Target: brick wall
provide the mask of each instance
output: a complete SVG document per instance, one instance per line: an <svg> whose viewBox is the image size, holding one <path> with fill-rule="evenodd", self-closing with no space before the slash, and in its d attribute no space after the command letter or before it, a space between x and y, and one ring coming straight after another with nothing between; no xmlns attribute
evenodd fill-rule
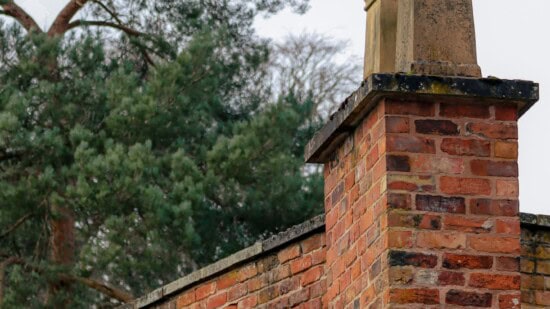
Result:
<svg viewBox="0 0 550 309"><path fill-rule="evenodd" d="M522 242L522 258L521 262L522 282L522 296L523 308L527 309L532 308L550 308L550 217L544 216L523 215L522 218L523 225L521 238Z"/></svg>

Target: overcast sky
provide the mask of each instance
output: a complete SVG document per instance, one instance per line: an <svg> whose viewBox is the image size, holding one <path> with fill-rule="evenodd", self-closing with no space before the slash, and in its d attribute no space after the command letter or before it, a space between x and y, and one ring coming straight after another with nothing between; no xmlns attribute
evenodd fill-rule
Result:
<svg viewBox="0 0 550 309"><path fill-rule="evenodd" d="M520 121L520 190L521 212L550 214L550 203L545 191L550 189L550 140L547 135L550 131L550 41L547 34L550 29L550 19L547 15L550 10L550 0L474 0L478 55L478 61L483 71L484 76L496 76L500 78L533 80L541 84L541 99ZM349 55L363 56L364 50L365 14L363 10L364 0L311 0L311 9L306 15L300 16L287 11L267 20L258 20L257 25L259 35L278 39L291 32L314 31L349 41ZM41 27L49 24L67 0L15 0L18 4L30 11Z"/></svg>

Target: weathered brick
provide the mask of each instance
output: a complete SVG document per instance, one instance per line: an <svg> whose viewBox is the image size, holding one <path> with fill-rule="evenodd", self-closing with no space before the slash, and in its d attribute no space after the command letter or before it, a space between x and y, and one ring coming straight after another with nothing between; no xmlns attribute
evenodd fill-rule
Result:
<svg viewBox="0 0 550 309"><path fill-rule="evenodd" d="M386 100L385 109L387 114L400 115L406 115L429 116L435 116L435 103L423 102L399 101L390 100Z"/></svg>
<svg viewBox="0 0 550 309"><path fill-rule="evenodd" d="M502 309L521 309L521 295L520 293L517 293L513 294L509 294L499 295L499 308Z"/></svg>
<svg viewBox="0 0 550 309"><path fill-rule="evenodd" d="M503 220L504 219L500 219L496 220L496 232L500 234L505 234L520 235L521 231L520 223L519 220L515 219Z"/></svg>
<svg viewBox="0 0 550 309"><path fill-rule="evenodd" d="M416 132L421 134L440 135L458 135L460 131L458 125L452 121L446 120L435 120L429 119L431 120L416 120L415 123L416 128Z"/></svg>
<svg viewBox="0 0 550 309"><path fill-rule="evenodd" d="M301 284L302 286L306 286L320 279L324 272L324 267L322 266L317 266L310 269L304 273L302 277Z"/></svg>
<svg viewBox="0 0 550 309"><path fill-rule="evenodd" d="M446 233L444 234L440 232L419 232L417 236L417 246L421 248L436 249L460 249L466 247L466 236L463 234L454 233L450 234Z"/></svg>
<svg viewBox="0 0 550 309"><path fill-rule="evenodd" d="M321 248L324 244L324 235L321 234L312 236L301 242L301 245L302 253L305 254L317 249Z"/></svg>
<svg viewBox="0 0 550 309"><path fill-rule="evenodd" d="M510 159L517 159L518 157L518 143L516 142L508 142L496 141L495 144L495 157L499 158Z"/></svg>
<svg viewBox="0 0 550 309"><path fill-rule="evenodd" d="M227 293L227 301L231 302L232 301L236 300L246 295L248 291L246 283L241 283L230 288Z"/></svg>
<svg viewBox="0 0 550 309"><path fill-rule="evenodd" d="M443 103L440 107L440 115L444 117L455 118L475 118L486 119L490 117L489 106L484 104L477 104L455 103Z"/></svg>
<svg viewBox="0 0 550 309"><path fill-rule="evenodd" d="M495 108L495 118L496 120L507 121L516 121L518 118L518 110L517 106L513 105L496 105Z"/></svg>
<svg viewBox="0 0 550 309"><path fill-rule="evenodd" d="M189 305L195 302L195 290L191 290L180 295L177 300L176 307L179 309Z"/></svg>
<svg viewBox="0 0 550 309"><path fill-rule="evenodd" d="M416 195L416 209L422 211L436 212L445 213L465 213L465 199L458 197L448 197L425 195Z"/></svg>
<svg viewBox="0 0 550 309"><path fill-rule="evenodd" d="M486 138L495 139L507 140L514 139L518 139L518 131L516 123L510 124L507 123L503 124L485 122L483 123L468 123L466 126L466 130L471 134Z"/></svg>
<svg viewBox="0 0 550 309"><path fill-rule="evenodd" d="M498 257L496 260L497 262L496 268L500 271L519 272L520 268L519 270L520 258L518 257Z"/></svg>
<svg viewBox="0 0 550 309"><path fill-rule="evenodd" d="M208 309L221 308L227 301L227 293L224 292L224 293L219 294L211 297L208 299L206 308Z"/></svg>
<svg viewBox="0 0 550 309"><path fill-rule="evenodd" d="M386 132L389 133L407 133L410 131L410 127L409 118L405 117L402 117L390 116L386 118Z"/></svg>
<svg viewBox="0 0 550 309"><path fill-rule="evenodd" d="M519 290L521 283L521 277L518 275L505 275L481 273L474 273L470 275L469 286L477 288L483 288L495 290Z"/></svg>
<svg viewBox="0 0 550 309"><path fill-rule="evenodd" d="M440 285L447 286L451 285L456 286L464 286L465 284L465 278L463 273L446 271L443 271L439 273L438 280L438 284Z"/></svg>
<svg viewBox="0 0 550 309"><path fill-rule="evenodd" d="M411 231L390 230L389 232L388 230L388 247L391 248L411 248L413 245L413 232Z"/></svg>
<svg viewBox="0 0 550 309"><path fill-rule="evenodd" d="M424 229L437 230L441 229L441 217L439 216L427 214L412 214L400 212L393 211L388 214L388 225L391 227L406 227Z"/></svg>
<svg viewBox="0 0 550 309"><path fill-rule="evenodd" d="M519 213L519 202L516 200L503 200L481 199L473 199L470 203L470 213L477 215L485 215L516 217Z"/></svg>
<svg viewBox="0 0 550 309"><path fill-rule="evenodd" d="M247 308L245 309L251 308L255 308L258 303L258 299L257 295L253 294L243 299L238 302L238 308Z"/></svg>
<svg viewBox="0 0 550 309"><path fill-rule="evenodd" d="M216 291L216 287L215 282L210 282L198 287L195 292L195 299L198 301L204 299L209 296L213 294Z"/></svg>
<svg viewBox="0 0 550 309"><path fill-rule="evenodd" d="M462 156L466 156L489 157L491 154L491 143L487 141L471 139L445 138L442 142L441 146L441 150L446 153L452 155Z"/></svg>
<svg viewBox="0 0 550 309"><path fill-rule="evenodd" d="M297 291L290 295L289 300L289 306L292 307L293 307L306 301L309 299L309 289L302 289L298 291Z"/></svg>
<svg viewBox="0 0 550 309"><path fill-rule="evenodd" d="M518 167L517 162L505 161L476 160L472 160L471 163L471 170L474 175L481 176L486 176L509 177L518 177Z"/></svg>
<svg viewBox="0 0 550 309"><path fill-rule="evenodd" d="M421 304L432 305L439 304L439 290L435 289L391 289L390 292L390 303L401 304Z"/></svg>
<svg viewBox="0 0 550 309"><path fill-rule="evenodd" d="M520 253L520 243L519 238L510 237L506 237L490 236L471 236L469 242L472 249L477 250L482 252L495 253Z"/></svg>
<svg viewBox="0 0 550 309"><path fill-rule="evenodd" d="M441 191L447 194L452 195L491 195L491 184L490 180L486 179L472 178L460 178L454 177L442 176L440 179Z"/></svg>
<svg viewBox="0 0 550 309"><path fill-rule="evenodd" d="M260 291L258 295L258 303L261 304L269 302L269 301L274 299L279 296L279 286L277 285L272 285Z"/></svg>
<svg viewBox="0 0 550 309"><path fill-rule="evenodd" d="M411 198L409 194L402 194L390 193L388 196L388 207L392 209L402 209L406 210L411 208Z"/></svg>
<svg viewBox="0 0 550 309"><path fill-rule="evenodd" d="M418 154L410 160L410 165L411 171L419 173L444 174L462 174L465 169L464 162L464 158L453 158L447 156L443 157L431 155Z"/></svg>
<svg viewBox="0 0 550 309"><path fill-rule="evenodd" d="M432 176L403 175L389 175L387 179L388 179L388 188L391 190L395 190L415 192L433 192L435 189L435 178Z"/></svg>
<svg viewBox="0 0 550 309"><path fill-rule="evenodd" d="M483 293L469 292L457 290L450 290L446 295L446 304L463 306L484 307L492 307L492 293Z"/></svg>
<svg viewBox="0 0 550 309"><path fill-rule="evenodd" d="M492 268L493 264L493 256L484 256L466 255L446 253L443 257L443 267L449 269L459 269L463 268L472 269L488 269Z"/></svg>
<svg viewBox="0 0 550 309"><path fill-rule="evenodd" d="M386 163L387 171L408 172L410 172L411 169L408 156L400 155L388 155L386 159Z"/></svg>
<svg viewBox="0 0 550 309"><path fill-rule="evenodd" d="M284 249L277 254L278 259L281 264L298 257L299 255L300 257L301 251L300 246L297 244Z"/></svg>
<svg viewBox="0 0 550 309"><path fill-rule="evenodd" d="M387 144L387 151L392 152L399 152L422 153L428 153L435 154L435 143L433 139L419 137L408 135L391 135L386 138Z"/></svg>
<svg viewBox="0 0 550 309"><path fill-rule="evenodd" d="M389 262L390 266L412 266L426 268L433 268L437 265L438 261L438 257L435 255L431 255L420 253L413 252L399 251L393 250L389 252Z"/></svg>
<svg viewBox="0 0 550 309"><path fill-rule="evenodd" d="M444 221L444 225L445 229L450 230L455 230L470 233L486 233L490 232L493 228L494 224L492 221L485 218L477 218L469 216L452 216L450 215L445 217Z"/></svg>
<svg viewBox="0 0 550 309"><path fill-rule="evenodd" d="M233 271L231 272L226 274L222 276L217 280L216 285L218 291L222 290L235 285L239 280L239 276L237 271Z"/></svg>
<svg viewBox="0 0 550 309"><path fill-rule="evenodd" d="M496 196L506 198L517 198L519 195L519 184L517 180L505 180L497 179L496 182Z"/></svg>
<svg viewBox="0 0 550 309"><path fill-rule="evenodd" d="M290 267L292 275L294 275L303 271L311 267L312 263L312 257L309 255L291 261L290 263Z"/></svg>

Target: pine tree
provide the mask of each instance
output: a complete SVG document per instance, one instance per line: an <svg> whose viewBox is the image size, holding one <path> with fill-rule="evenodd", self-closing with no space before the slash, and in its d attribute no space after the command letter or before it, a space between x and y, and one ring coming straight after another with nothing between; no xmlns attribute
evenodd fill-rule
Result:
<svg viewBox="0 0 550 309"><path fill-rule="evenodd" d="M16 20L0 26L0 303L4 307L112 307L159 286L280 230L300 222L322 210L322 181L318 174L305 172L302 159L303 147L320 123L311 115L315 104L310 100L298 101L290 94L269 103L269 85L262 65L268 60L268 45L254 36L252 21L258 13L274 13L288 5L303 11L305 3L291 0L221 1L70 1L48 30L43 30L12 0L0 0L0 14Z"/></svg>

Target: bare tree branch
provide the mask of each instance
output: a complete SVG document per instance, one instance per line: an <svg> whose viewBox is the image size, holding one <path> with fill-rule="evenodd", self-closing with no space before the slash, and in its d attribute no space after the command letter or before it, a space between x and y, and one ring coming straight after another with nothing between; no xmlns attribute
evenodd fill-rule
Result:
<svg viewBox="0 0 550 309"><path fill-rule="evenodd" d="M27 220L33 216L35 214L31 213L28 213L19 219L12 225L5 230L0 234L0 239L2 239L8 235L15 230Z"/></svg>
<svg viewBox="0 0 550 309"><path fill-rule="evenodd" d="M97 4L111 16L117 23L121 25L124 24L120 19L116 13L117 12L114 12L106 5L102 2L98 0L92 0L93 2Z"/></svg>
<svg viewBox="0 0 550 309"><path fill-rule="evenodd" d="M73 22L72 22L68 25L66 30L74 29L75 28L85 26L91 26L108 27L116 29L122 31L130 36L141 36L146 34L144 33L123 25L111 22L103 21L93 21L81 20L77 20Z"/></svg>
<svg viewBox="0 0 550 309"><path fill-rule="evenodd" d="M61 35L69 29L68 26L72 19L78 12L89 0L71 0L60 12L56 18L48 31L48 35L51 36Z"/></svg>
<svg viewBox="0 0 550 309"><path fill-rule="evenodd" d="M3 10L1 14L4 15L9 16L13 18L20 24L29 32L35 31L42 32L42 31L34 19L24 10L19 6L12 1L14 0L11 0L7 3L2 5Z"/></svg>

